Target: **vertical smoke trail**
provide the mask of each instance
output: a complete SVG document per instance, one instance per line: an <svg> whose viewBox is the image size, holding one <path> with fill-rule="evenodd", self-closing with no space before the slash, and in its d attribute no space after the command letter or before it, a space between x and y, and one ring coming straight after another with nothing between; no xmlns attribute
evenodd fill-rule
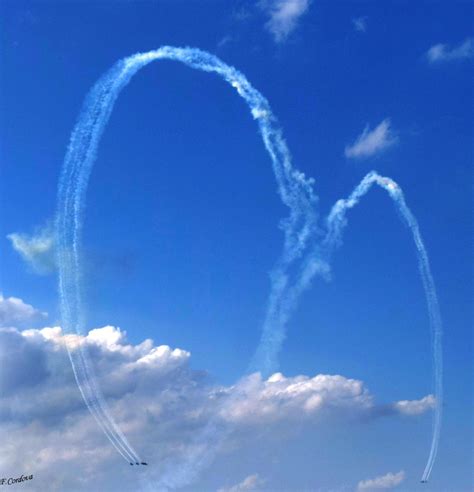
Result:
<svg viewBox="0 0 474 492"><path fill-rule="evenodd" d="M347 199L338 200L331 210L326 220L327 234L304 259L298 281L288 290L286 302L280 304L283 315L287 317L294 308L300 295L309 286L312 279L316 274L323 276L328 275L331 257L334 251L342 242L342 233L347 223L346 211L356 206L364 195L369 191L373 184L377 184L388 192L406 225L410 228L417 252L420 273L427 303L430 325L432 345L434 377L434 389L436 400L436 405L434 413L432 441L428 460L422 476L422 481L428 481L437 453L441 428L443 397L442 368L442 324L437 295L426 249L422 240L418 224L414 216L406 204L402 190L397 183L390 178L381 176L374 171L365 176L361 182L353 191Z"/></svg>
<svg viewBox="0 0 474 492"><path fill-rule="evenodd" d="M241 73L206 52L190 48L163 47L157 50L131 56L120 61L96 83L87 96L70 140L59 183L56 228L60 302L65 333L85 334L85 324L82 313L80 254L80 242L85 195L90 174L95 161L99 142L119 94L138 70L155 60L166 59L179 61L195 69L218 74L233 87L246 102L253 116L258 122L263 141L271 159L281 199L290 211L289 216L281 223L284 234L283 252L272 276L272 291L270 299L270 312L284 296L286 284L286 270L305 250L309 238L316 226L315 206L316 198L312 190L313 181L292 167L290 154L268 102L247 80ZM85 346L78 351L69 351L77 383L88 408L100 424L108 438L124 458L140 461L137 454L120 431L109 413L105 400L97 385ZM271 325L264 330L268 337L266 352L275 359L282 342L282 333L278 336L272 335Z"/></svg>
<svg viewBox="0 0 474 492"><path fill-rule="evenodd" d="M412 233L418 253L419 267L425 292L430 320L433 357L434 375L434 382L436 402L433 424L433 435L429 457L424 471L422 477L422 481L427 481L431 473L437 453L441 429L443 402L443 381L442 338L442 323L437 295L433 278L431 272L428 255L420 234L418 223L410 210L406 205L402 191L399 188L395 190L390 190L391 195L398 207L401 214Z"/></svg>
<svg viewBox="0 0 474 492"><path fill-rule="evenodd" d="M104 420L102 415L105 409L101 408L101 403L96 397L97 391L95 387L95 379L91 377L92 373L87 353L82 346L76 347L70 347L67 343L66 345L76 381L82 396L88 408L97 421L107 437L115 448L124 459L128 461L139 461L138 456L120 442L116 439L114 431L108 422ZM64 303L62 304L63 323L66 327L71 315L68 309L70 304ZM58 252L58 257L64 261L63 265L66 265L67 258L64 257L64 251Z"/></svg>

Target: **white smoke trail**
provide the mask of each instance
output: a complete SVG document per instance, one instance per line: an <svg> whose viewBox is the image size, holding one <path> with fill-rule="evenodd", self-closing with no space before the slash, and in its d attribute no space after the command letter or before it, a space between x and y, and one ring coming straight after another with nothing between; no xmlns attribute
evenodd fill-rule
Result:
<svg viewBox="0 0 474 492"><path fill-rule="evenodd" d="M286 324L301 294L308 286L315 275L329 276L329 263L332 251L340 241L345 222L345 210L354 207L374 182L389 192L411 230L417 247L423 283L427 297L434 344L436 397L438 401L430 456L423 477L429 477L436 454L440 429L442 398L441 359L441 323L435 290L425 249L415 220L405 203L400 189L393 181L370 172L348 198L337 202L327 219L328 232L324 239L317 228L315 211L317 199L313 191L313 181L292 167L290 154L267 100L254 88L240 72L206 52L191 48L163 47L157 50L131 56L120 61L96 83L86 98L80 116L72 133L59 184L56 226L60 302L65 332L85 333L85 323L82 316L80 253L80 241L86 190L102 133L109 119L117 97L136 72L153 61L163 59L179 61L195 69L218 74L233 87L246 102L258 124L263 141L271 159L280 197L289 210L289 216L280 224L284 234L283 251L271 275L271 290L260 343L255 355L252 367L267 375L277 368L278 354L285 336ZM70 355L76 379L87 406L119 453L129 461L140 461L137 454L120 431L108 411L106 403L97 385L85 348ZM159 487L165 490L183 485L193 478L198 470L207 463L226 433L216 422L211 422L195 442L197 446L185 457L180 473L165 474ZM295 261L303 259L301 268L295 272Z"/></svg>
<svg viewBox="0 0 474 492"><path fill-rule="evenodd" d="M85 325L83 317L81 288L80 241L87 186L91 170L95 161L100 138L109 119L117 97L136 72L153 61L161 59L177 60L195 69L218 74L232 86L247 103L254 118L258 121L261 135L272 162L280 197L290 210L289 217L281 223L285 236L283 252L273 275L271 299L283 299L286 270L305 250L309 238L316 226L315 203L316 199L312 187L313 182L302 173L292 167L290 154L268 102L247 80L241 73L206 52L191 48L163 47L157 50L131 56L120 61L96 83L87 96L80 115L71 136L59 183L56 228L60 302L65 333L85 333ZM79 352L69 352L78 386L87 405L112 443L123 457L129 461L140 461L139 457L120 431L109 413L105 399L96 384L93 371L86 349L82 348ZM266 341L266 351L275 360L282 341L282 334ZM271 335L271 326L264 332ZM270 309L275 302L270 300Z"/></svg>
<svg viewBox="0 0 474 492"><path fill-rule="evenodd" d="M353 191L347 199L341 199L337 201L331 210L326 220L327 233L323 240L317 244L304 260L298 280L286 293L286 300L280 304L281 316L287 318L296 305L298 299L303 291L307 289L316 273L322 276L329 276L329 266L333 252L342 243L342 234L347 223L346 211L356 206L364 195L369 191L373 184L377 184L388 192L406 225L410 228L417 252L420 273L427 303L430 325L432 345L434 377L434 391L436 399L436 405L434 413L432 439L429 456L422 477L422 481L427 481L431 473L438 449L441 427L443 399L442 366L442 323L434 281L431 272L428 255L422 239L416 219L406 204L403 193L399 185L390 178L381 176L373 170L365 176L361 182Z"/></svg>

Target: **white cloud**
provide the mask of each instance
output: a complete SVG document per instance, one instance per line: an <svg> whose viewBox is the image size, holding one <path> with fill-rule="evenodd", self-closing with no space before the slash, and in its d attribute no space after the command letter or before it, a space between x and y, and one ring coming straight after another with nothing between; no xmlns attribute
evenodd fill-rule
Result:
<svg viewBox="0 0 474 492"><path fill-rule="evenodd" d="M419 415L435 407L436 403L435 397L432 395L428 395L423 398L419 400L405 400L399 401L393 404L395 408L400 414L409 415Z"/></svg>
<svg viewBox="0 0 474 492"><path fill-rule="evenodd" d="M288 37L291 32L295 30L302 16L308 11L311 1L309 0L263 0L259 4L270 18L265 25L267 29L273 36L274 40L278 43L284 42Z"/></svg>
<svg viewBox="0 0 474 492"><path fill-rule="evenodd" d="M371 131L368 124L363 131L352 144L345 147L345 156L348 158L366 158L378 154L397 143L398 139L391 127L390 119L386 118L377 126Z"/></svg>
<svg viewBox="0 0 474 492"><path fill-rule="evenodd" d="M55 270L54 236L52 227L50 224L38 230L35 234L31 235L20 233L12 233L6 236L11 242L14 250L18 252L22 258L31 268L35 273L42 274L49 274Z"/></svg>
<svg viewBox="0 0 474 492"><path fill-rule="evenodd" d="M464 42L457 46L451 48L449 45L440 43L430 47L426 54L428 61L433 64L458 60L467 59L474 57L474 38L467 38Z"/></svg>
<svg viewBox="0 0 474 492"><path fill-rule="evenodd" d="M264 479L260 478L258 474L253 474L248 476L243 480L237 484L230 487L225 487L218 489L218 492L237 492L252 491L256 491L260 489L265 483Z"/></svg>
<svg viewBox="0 0 474 492"><path fill-rule="evenodd" d="M286 377L279 372L265 380L258 374L248 375L232 386L213 384L206 373L189 368L190 352L165 345L156 346L151 338L135 344L128 342L126 332L112 325L92 330L85 336L64 334L59 326L21 331L15 328L0 328L0 421L2 469L35 474L35 479L28 484L29 491L96 490L137 491L137 472L133 467L125 466L85 407L75 383L65 346L75 351L84 346L90 353L98 384L104 394L112 415L129 440L151 465L138 476L145 476L155 484L167 476L172 484L180 483L177 473L190 469L188 458L197 455L199 463L205 454L226 453L230 449L238 449L258 433L258 446L264 445L265 433L283 439L301 425L327 425L336 418L355 422L385 415L414 415L429 409L431 405L423 405L415 412L406 410L425 400L396 402L385 406L389 411L378 412L372 396L362 381L335 375L298 376ZM227 445L210 446L209 429L222 428L233 430ZM263 485L263 480L255 474L226 490L253 490ZM37 311L30 306L28 312ZM76 474L78 468L85 472Z"/></svg>
<svg viewBox="0 0 474 492"><path fill-rule="evenodd" d="M353 413L370 410L373 406L372 397L361 381L350 379L337 375L328 375L320 374L312 378L307 376L286 377L280 373L276 373L266 380L262 379L259 373L255 373L242 380L237 385L223 390L232 394L232 404L226 406L221 410L221 414L224 419L231 422L248 425L276 422L280 420L312 418L325 412L338 410Z"/></svg>
<svg viewBox="0 0 474 492"><path fill-rule="evenodd" d="M355 30L359 32L366 32L367 26L367 21L368 17L366 16L360 16L362 17L353 18L352 21Z"/></svg>
<svg viewBox="0 0 474 492"><path fill-rule="evenodd" d="M26 303L21 298L11 297L5 298L0 291L0 327L5 327L23 325L26 323L30 323L46 317L47 313L39 311L32 306Z"/></svg>
<svg viewBox="0 0 474 492"><path fill-rule="evenodd" d="M405 478L405 473L403 470L395 474L390 472L385 475L365 480L359 482L357 486L357 491L361 492L364 491L381 490L390 489L395 487L399 485Z"/></svg>

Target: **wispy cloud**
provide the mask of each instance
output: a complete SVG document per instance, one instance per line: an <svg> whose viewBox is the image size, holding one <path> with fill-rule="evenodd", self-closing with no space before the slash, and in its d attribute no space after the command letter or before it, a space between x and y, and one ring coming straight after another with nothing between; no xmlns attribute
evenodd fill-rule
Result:
<svg viewBox="0 0 474 492"><path fill-rule="evenodd" d="M31 235L20 233L12 233L6 236L11 242L14 249L30 267L35 273L42 274L47 274L52 273L55 269L55 263L54 240L53 228L51 224L48 224L41 228L35 233Z"/></svg>
<svg viewBox="0 0 474 492"><path fill-rule="evenodd" d="M360 492L364 491L383 490L390 489L395 487L399 485L405 478L405 473L403 470L395 474L390 472L385 475L365 480L359 482L357 486L357 491Z"/></svg>
<svg viewBox="0 0 474 492"><path fill-rule="evenodd" d="M378 154L397 143L398 138L392 129L390 119L386 118L377 126L371 131L368 124L363 131L352 144L345 147L345 156L348 158L366 158Z"/></svg>
<svg viewBox="0 0 474 492"><path fill-rule="evenodd" d="M218 49L222 48L232 42L234 39L233 37L229 35L225 35L218 41L217 46Z"/></svg>
<svg viewBox="0 0 474 492"><path fill-rule="evenodd" d="M237 492L252 491L256 491L262 487L265 483L265 480L261 479L258 474L253 474L248 476L243 480L237 484L229 487L225 487L218 489L218 492Z"/></svg>
<svg viewBox="0 0 474 492"><path fill-rule="evenodd" d="M308 10L312 0L261 0L260 7L265 11L269 18L265 26L274 38L275 42L280 43L284 42L288 37L290 33L296 29L301 18Z"/></svg>
<svg viewBox="0 0 474 492"><path fill-rule="evenodd" d="M452 47L446 44L439 43L430 47L426 54L428 61L433 64L445 62L467 59L474 57L474 38L467 38L465 41L457 46Z"/></svg>
<svg viewBox="0 0 474 492"><path fill-rule="evenodd" d="M251 8L247 5L243 5L237 6L233 9L232 14L231 13L233 19L239 22L247 21L248 20L252 17L252 13Z"/></svg>
<svg viewBox="0 0 474 492"><path fill-rule="evenodd" d="M367 28L367 21L368 17L366 16L360 16L362 17L353 18L352 21L354 29L359 32L366 32Z"/></svg>

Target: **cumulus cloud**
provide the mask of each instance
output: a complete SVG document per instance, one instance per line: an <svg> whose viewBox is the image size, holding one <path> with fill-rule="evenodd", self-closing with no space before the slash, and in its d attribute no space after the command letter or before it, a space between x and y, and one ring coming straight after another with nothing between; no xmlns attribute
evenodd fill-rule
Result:
<svg viewBox="0 0 474 492"><path fill-rule="evenodd" d="M407 415L419 415L426 412L426 411L435 407L436 401L434 395L428 395L423 398L419 400L404 400L394 403L394 407L400 414Z"/></svg>
<svg viewBox="0 0 474 492"><path fill-rule="evenodd" d="M243 480L237 484L229 487L225 487L218 489L218 492L234 492L255 491L259 490L265 483L265 480L261 479L258 474L253 474L248 476Z"/></svg>
<svg viewBox="0 0 474 492"><path fill-rule="evenodd" d="M468 59L474 57L474 38L467 38L465 41L457 46L452 47L446 44L439 43L430 47L426 54L427 59L430 63L435 64L459 60Z"/></svg>
<svg viewBox="0 0 474 492"><path fill-rule="evenodd" d="M6 236L11 242L14 249L34 272L40 274L47 274L52 273L55 269L54 237L52 225L49 224L44 227L39 229L36 233L31 235L20 233L12 233Z"/></svg>
<svg viewBox="0 0 474 492"><path fill-rule="evenodd" d="M0 447L3 474L24 470L35 475L35 480L29 483L29 491L70 490L78 491L101 490L137 491L137 477L130 474L85 407L76 384L66 351L66 345L73 351L83 347L88 348L97 378L116 421L134 444L140 443L140 451L156 463L166 462L167 456L179 459L180 452L199 422L199 415L193 415L193 407L198 406L200 395L206 392L206 383L200 384L201 374L187 369L189 352L164 345L157 346L149 339L137 344L128 344L125 332L115 327L108 326L92 330L85 336L65 335L59 326L20 331L12 328L0 329L0 363L3 371L0 377L0 431L3 437ZM158 466L150 474L159 473ZM80 475L76 469L84 470Z"/></svg>
<svg viewBox="0 0 474 492"><path fill-rule="evenodd" d="M4 328L0 330L0 393L3 395L10 395L22 387L28 387L36 385L47 376L46 359L45 354L40 347L34 344L30 344L19 332L14 329L8 329Z"/></svg>
<svg viewBox="0 0 474 492"><path fill-rule="evenodd" d="M307 376L286 377L280 373L274 374L266 380L262 379L258 372L240 381L237 386L233 386L222 391L233 394L232 404L223 408L220 413L225 420L242 424L257 424L274 422L284 419L298 420L313 417L329 411L344 410L350 414L360 411L367 411L373 407L373 401L372 397L361 381L347 378L337 375L317 375L312 378Z"/></svg>
<svg viewBox="0 0 474 492"><path fill-rule="evenodd" d="M368 124L363 131L352 144L345 147L345 156L348 158L355 158L357 159L370 157L380 153L397 143L398 139L391 127L390 119L386 118L377 126L371 131Z"/></svg>
<svg viewBox="0 0 474 492"><path fill-rule="evenodd" d="M31 323L46 317L47 313L39 311L32 306L26 303L21 298L11 297L5 298L0 291L0 327L18 326L22 326L27 323Z"/></svg>
<svg viewBox="0 0 474 492"><path fill-rule="evenodd" d="M263 0L259 4L269 18L265 26L274 38L275 42L280 43L284 42L292 32L296 29L301 18L308 10L312 0Z"/></svg>
<svg viewBox="0 0 474 492"><path fill-rule="evenodd" d="M395 487L399 485L405 478L405 473L403 470L395 474L390 472L385 475L365 480L359 482L357 486L357 491L360 492L364 491L383 490L390 489Z"/></svg>
<svg viewBox="0 0 474 492"><path fill-rule="evenodd" d="M34 474L36 478L27 484L30 491L70 491L108 490L137 491L139 481L146 478L156 484L164 476L175 478L174 470L190 456L202 456L209 444L206 439L196 440L196 436L207 436L207 429L232 428L228 446L238 449L259 430L259 446L262 445L263 427L270 435L283 437L289 432L296 432L294 424L326 425L335 417L354 421L354 416L371 419L377 406L373 397L362 381L338 375L294 376L288 377L278 372L265 380L258 373L246 376L232 386L213 383L208 375L189 366L191 354L186 350L156 344L150 338L138 343L129 343L126 332L114 326L107 326L90 330L87 335L65 334L58 326L35 329L0 328L0 363L2 370L0 381L0 420L2 468L7 475L17 471ZM65 346L74 351L84 348L88 350L99 385L109 406L111 414L129 440L151 465L142 469L126 466L107 440L86 408L77 389ZM390 415L415 415L432 407L423 399L413 402L405 401L392 403ZM254 474L225 490L254 490L263 484L262 478ZM216 452L225 453L225 446L219 446ZM290 429L282 434L282 428Z"/></svg>
<svg viewBox="0 0 474 492"><path fill-rule="evenodd" d="M367 26L367 21L368 17L366 16L360 16L362 17L353 18L352 21L354 29L355 30L359 32L366 32Z"/></svg>

